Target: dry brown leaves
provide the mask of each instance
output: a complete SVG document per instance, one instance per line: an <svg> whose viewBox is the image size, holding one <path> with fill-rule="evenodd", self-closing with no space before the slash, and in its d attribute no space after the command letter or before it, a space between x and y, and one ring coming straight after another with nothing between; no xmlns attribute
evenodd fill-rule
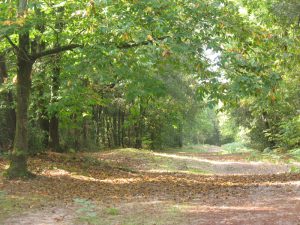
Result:
<svg viewBox="0 0 300 225"><path fill-rule="evenodd" d="M45 196L50 199L55 200L71 201L75 198L80 198L110 202L138 199L167 200L174 200L180 202L198 198L204 196L218 200L225 200L231 196L238 196L247 194L251 189L260 186L276 186L283 182L296 181L300 179L300 174L259 175L249 176L212 176L196 175L176 173L152 173L140 172L136 173L126 172L119 168L86 156L80 154L72 155L52 153L49 153L30 159L29 164L30 169L38 175L35 179L26 181L22 180L12 181L5 180L0 188L11 194L31 194ZM5 163L2 159L1 165Z"/></svg>

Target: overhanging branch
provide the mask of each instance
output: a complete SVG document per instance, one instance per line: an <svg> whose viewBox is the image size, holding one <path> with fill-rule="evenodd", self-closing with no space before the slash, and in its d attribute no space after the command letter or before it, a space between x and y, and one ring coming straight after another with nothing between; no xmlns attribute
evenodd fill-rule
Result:
<svg viewBox="0 0 300 225"><path fill-rule="evenodd" d="M35 60L42 57L55 54L66 51L71 50L78 48L82 48L83 46L84 45L74 44L69 44L69 45L57 47L52 49L46 50L42 52L31 55L31 59L34 60ZM118 48L122 49L126 49L140 46L147 45L155 43L155 41L160 40L164 40L170 37L171 36L164 36L155 39L143 41L141 42L133 42L123 43L117 46Z"/></svg>
<svg viewBox="0 0 300 225"><path fill-rule="evenodd" d="M51 49L47 50L31 55L31 57L34 61L35 60L42 57L55 54L66 51L72 50L78 48L83 47L83 45L75 44L69 44L71 45L61 46Z"/></svg>
<svg viewBox="0 0 300 225"><path fill-rule="evenodd" d="M18 52L20 51L20 50L16 44L11 40L9 36L6 35L5 37L11 46Z"/></svg>

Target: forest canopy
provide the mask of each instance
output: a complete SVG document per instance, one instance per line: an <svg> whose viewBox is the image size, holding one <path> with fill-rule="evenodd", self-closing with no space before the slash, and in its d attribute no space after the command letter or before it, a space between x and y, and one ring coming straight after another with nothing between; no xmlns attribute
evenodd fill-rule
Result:
<svg viewBox="0 0 300 225"><path fill-rule="evenodd" d="M77 151L124 147L159 149L170 147L179 147L193 143L207 143L219 145L236 141L244 141L261 150L266 148L287 150L300 147L300 78L299 74L300 32L300 3L296 0L179 0L169 1L159 0L77 1L1 0L0 8L0 151L10 150L11 165L7 172L9 177L27 176L27 156L49 149L59 152Z"/></svg>

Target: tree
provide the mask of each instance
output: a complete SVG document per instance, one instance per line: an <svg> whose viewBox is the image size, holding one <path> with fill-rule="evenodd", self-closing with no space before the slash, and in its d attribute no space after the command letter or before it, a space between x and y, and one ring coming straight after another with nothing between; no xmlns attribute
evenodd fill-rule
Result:
<svg viewBox="0 0 300 225"><path fill-rule="evenodd" d="M209 92L214 93L219 84L216 73L209 70L209 63L205 56L205 50L210 49L217 52L223 50L223 45L237 39L231 37L241 36L239 43L243 41L250 32L238 12L238 8L233 1L206 1L188 0L164 1L160 0L150 1L91 1L87 3L76 1L53 1L51 5L46 1L32 1L20 0L17 4L14 0L0 5L1 34L13 48L16 55L17 69L17 89L16 102L17 122L14 148L8 173L9 177L27 176L28 172L26 163L28 150L28 109L33 67L36 62L43 63L41 58L51 55L57 59L55 67L52 85L55 96L47 110L48 115L53 116L49 121L55 128L50 135L58 144L58 117L62 126L67 123L73 125L65 133L72 131L77 144L81 135L86 139L88 120L95 110L98 114L97 119L97 131L102 130L101 141L110 147L121 142L135 143L135 147L141 147L146 139L155 139L154 132L144 132L158 126L148 121L166 121L160 134L168 134L167 130L171 131L168 139L181 146L185 122L198 93L200 102ZM120 104L120 119L116 118L115 104L111 104L120 98L125 105ZM179 85L174 87L168 83L172 75L179 81ZM73 53L60 53L84 46L74 43L83 43L85 47ZM123 141L117 141L117 134L121 132ZM62 8L65 12L58 16L57 11ZM161 118L156 118L157 112L163 112ZM152 105L160 107L157 111L152 109ZM238 31L240 25L246 31ZM164 106L164 101L171 103ZM101 129L98 127L101 119ZM181 102L188 102L187 106Z"/></svg>
<svg viewBox="0 0 300 225"><path fill-rule="evenodd" d="M254 144L261 149L268 147L289 149L299 146L299 140L295 137L300 135L295 127L297 127L298 115L297 110L299 103L299 77L295 69L299 63L296 57L299 52L296 46L299 46L299 29L297 29L299 16L296 9L300 6L296 1L271 1L260 2L262 1L239 1L240 6L243 10L243 16L248 20L250 32L246 33L235 41L228 43L221 57L222 59L220 64L226 77L227 82L220 86L222 92L226 93L224 100L225 106L232 114L240 125L250 129L250 135ZM285 132L289 133L292 128L295 131L292 142L289 142Z"/></svg>
<svg viewBox="0 0 300 225"><path fill-rule="evenodd" d="M27 164L28 142L28 109L31 84L32 67L36 60L42 57L49 55L56 54L60 52L73 49L79 47L79 45L70 44L66 46L58 47L40 52L38 52L33 43L33 41L30 37L30 29L26 29L21 31L18 35L18 42L17 46L10 38L8 34L4 36L16 52L17 62L17 82L16 86L17 90L16 101L16 131L13 151L11 155L11 161L9 169L7 171L7 176L11 178L18 177L24 177L28 176ZM28 0L19 0L17 7L17 20L24 20L28 14Z"/></svg>

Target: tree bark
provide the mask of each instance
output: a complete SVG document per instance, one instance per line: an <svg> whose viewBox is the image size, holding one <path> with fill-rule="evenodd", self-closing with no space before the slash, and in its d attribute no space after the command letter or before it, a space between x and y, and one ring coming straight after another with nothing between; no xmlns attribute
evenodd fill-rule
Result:
<svg viewBox="0 0 300 225"><path fill-rule="evenodd" d="M125 145L124 143L125 131L124 123L125 121L125 110L123 111L121 111L121 145L124 149Z"/></svg>
<svg viewBox="0 0 300 225"><path fill-rule="evenodd" d="M60 145L59 132L59 123L58 112L54 111L56 112L52 112L52 114L50 118L49 127L49 139L50 137L49 147L53 150L59 152L61 151ZM60 84L59 79L60 74L59 59L56 59L60 56L55 56L55 60L57 65L53 68L52 80L51 93L51 104L55 104L57 102L57 98Z"/></svg>
<svg viewBox="0 0 300 225"><path fill-rule="evenodd" d="M26 34L19 35L19 51L17 57L17 64L18 68L17 75L17 89L16 102L17 100L16 109L16 131L14 143L14 148L11 154L11 160L9 169L7 171L7 175L9 178L22 177L26 177L30 174L27 167L28 143L28 110L29 100L31 85L31 76L32 68L34 61L32 61L28 58L29 44L29 33L24 33Z"/></svg>
<svg viewBox="0 0 300 225"><path fill-rule="evenodd" d="M6 117L7 136L9 139L9 144L10 146L13 142L15 134L16 120L16 115L15 110L13 106L14 105L13 98L13 93L10 91L9 91L4 98L6 98L6 101L9 108L8 109L6 112ZM0 84L4 83L5 80L8 79L8 73L7 69L5 56L0 54Z"/></svg>
<svg viewBox="0 0 300 225"><path fill-rule="evenodd" d="M17 80L16 111L16 130L14 142L14 148L11 154L10 166L6 172L7 177L12 178L27 177L32 174L30 174L27 167L28 143L28 113L29 99L31 87L31 78L32 68L34 63L36 59L49 55L57 54L58 53L80 47L80 45L71 44L66 46L58 47L38 53L30 54L30 32L31 31L27 30L19 33L19 39L18 46L10 39L8 35L5 36L7 40L12 46L15 50L17 55ZM28 4L28 0L19 0L17 8L17 17L21 18L24 17L27 11Z"/></svg>
<svg viewBox="0 0 300 225"><path fill-rule="evenodd" d="M117 118L118 117L117 127L118 125L117 130L118 130L117 133L118 147L122 146L121 145L121 110L122 109L118 108Z"/></svg>
<svg viewBox="0 0 300 225"><path fill-rule="evenodd" d="M179 123L178 136L178 147L181 147L179 148L183 147L183 126L182 122Z"/></svg>
<svg viewBox="0 0 300 225"><path fill-rule="evenodd" d="M48 115L47 106L49 103L49 99L41 98L40 97L37 101L37 106L35 106L39 109L38 118L38 123L40 128L43 132L43 147L45 147L45 148L49 146L49 119ZM43 94L45 86L44 84L39 84L41 85L37 86L37 89L39 96L43 96ZM45 74L42 75L45 76Z"/></svg>
<svg viewBox="0 0 300 225"><path fill-rule="evenodd" d="M58 152L62 151L60 150L59 131L58 133L59 127L59 121L57 117L56 116L52 116L50 119L49 126L49 134L50 138L49 147L53 150Z"/></svg>
<svg viewBox="0 0 300 225"><path fill-rule="evenodd" d="M139 118L135 127L135 133L136 139L135 144L135 148L139 148L138 149L142 148L142 140L143 136L144 122L145 110L143 104L143 102L142 99L139 105Z"/></svg>
<svg viewBox="0 0 300 225"><path fill-rule="evenodd" d="M117 124L117 112L114 110L112 117L113 121L112 131L113 141L113 147L115 147L119 146L118 141L118 131L117 127L118 129Z"/></svg>
<svg viewBox="0 0 300 225"><path fill-rule="evenodd" d="M88 132L89 128L87 119L85 118L83 118L82 134L82 145L84 148L88 148L89 147L88 144L89 146L88 139Z"/></svg>
<svg viewBox="0 0 300 225"><path fill-rule="evenodd" d="M59 127L59 121L58 112L55 110L52 114L50 120L49 126L50 146L54 151L60 152L63 150L60 148ZM51 104L55 104L57 101L59 88L60 86L60 76L61 70L60 66L61 56L59 53L54 56L54 67L52 71L52 76L51 97ZM64 12L64 7L59 7L57 13L57 20L55 26L56 29L61 33L64 26L64 23L62 19L62 16ZM57 38L55 46L57 48L61 48L60 43L58 38Z"/></svg>

